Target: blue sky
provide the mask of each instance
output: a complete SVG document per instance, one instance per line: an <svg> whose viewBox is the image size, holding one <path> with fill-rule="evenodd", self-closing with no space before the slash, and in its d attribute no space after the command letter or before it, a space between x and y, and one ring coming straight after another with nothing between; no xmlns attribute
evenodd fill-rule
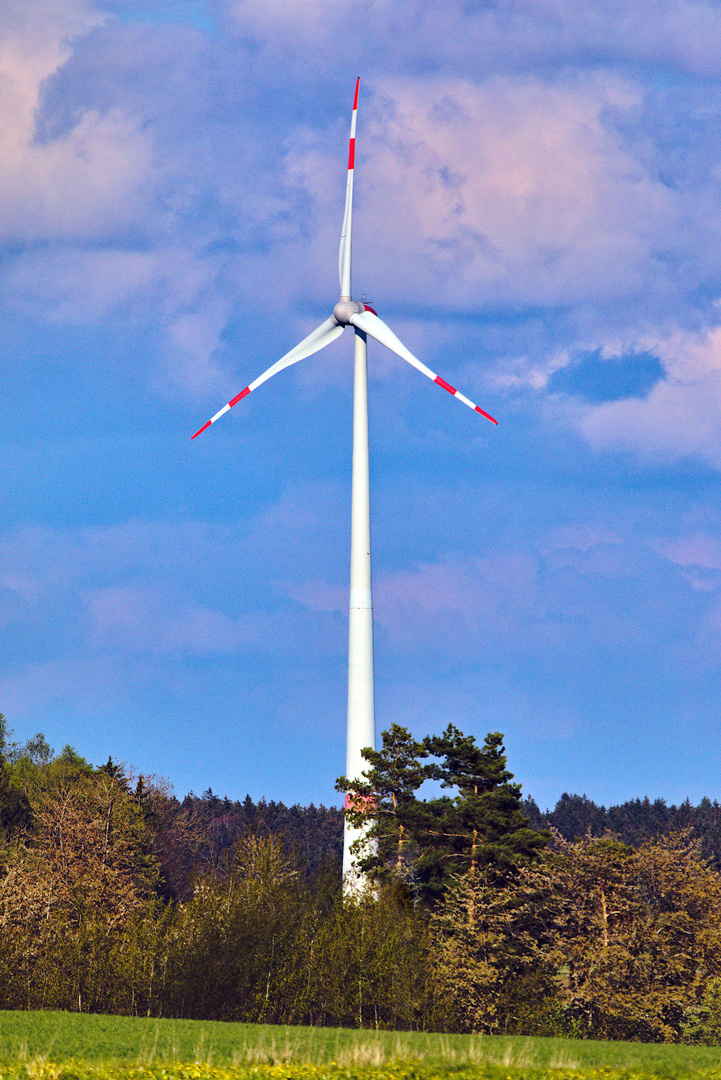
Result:
<svg viewBox="0 0 721 1080"><path fill-rule="evenodd" d="M636 796L719 797L721 634L721 58L721 4L674 1L578 4L560 0L423 3L419 0L216 0L170 3L10 0L0 13L0 321L2 484L0 499L0 708L20 741L42 730L56 749L69 742L96 764L112 757L171 780L176 790L329 803L344 765L352 366L351 334L267 383L193 443L190 434L326 316L337 298L337 258L353 87L360 73L353 281L413 352L500 420L494 429L377 344L369 347L378 729L398 721L422 736L452 722L481 739L489 729L504 732L511 770L543 807L570 790L607 804Z"/></svg>

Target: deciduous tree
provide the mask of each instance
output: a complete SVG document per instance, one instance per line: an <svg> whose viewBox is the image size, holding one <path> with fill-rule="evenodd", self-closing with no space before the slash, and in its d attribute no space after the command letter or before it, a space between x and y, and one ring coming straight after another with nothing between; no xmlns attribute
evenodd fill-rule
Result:
<svg viewBox="0 0 721 1080"><path fill-rule="evenodd" d="M603 1038L620 1038L650 1041L679 1039L688 1010L700 1002L711 979L721 976L721 878L699 856L698 845L687 832L669 835L636 851L610 838L569 843L557 837L555 851L548 855L542 867L527 872L523 878L534 908L527 913L541 923L548 940L548 953L560 974L562 998L568 1015L581 1033Z"/></svg>

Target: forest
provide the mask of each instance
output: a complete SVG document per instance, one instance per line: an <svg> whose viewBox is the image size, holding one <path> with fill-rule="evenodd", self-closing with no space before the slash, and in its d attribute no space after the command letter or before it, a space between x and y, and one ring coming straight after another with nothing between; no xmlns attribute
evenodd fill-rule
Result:
<svg viewBox="0 0 721 1080"><path fill-rule="evenodd" d="M0 1009L51 1009L131 1015L395 1029L545 1035L675 1042L721 1043L721 888L718 802L672 806L642 798L607 810L582 796L564 794L553 811L542 812L512 779L500 733L489 733L482 745L453 726L419 741L397 724L384 731L380 749L366 752L365 783L338 781L352 824L367 824L369 840L356 854L370 884L364 892L344 896L340 879L343 812L333 808L221 799L210 790L178 800L168 783L112 761L94 767L68 745L56 755L41 734L18 746L0 716Z"/></svg>

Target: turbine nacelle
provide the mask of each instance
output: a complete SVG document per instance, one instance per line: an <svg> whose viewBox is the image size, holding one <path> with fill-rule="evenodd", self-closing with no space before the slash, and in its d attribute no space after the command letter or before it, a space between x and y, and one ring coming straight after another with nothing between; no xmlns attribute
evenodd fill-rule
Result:
<svg viewBox="0 0 721 1080"><path fill-rule="evenodd" d="M332 318L336 325L344 327L352 324L351 320L354 315L358 315L368 311L375 313L368 305L358 301L354 301L349 298L341 297L333 309Z"/></svg>

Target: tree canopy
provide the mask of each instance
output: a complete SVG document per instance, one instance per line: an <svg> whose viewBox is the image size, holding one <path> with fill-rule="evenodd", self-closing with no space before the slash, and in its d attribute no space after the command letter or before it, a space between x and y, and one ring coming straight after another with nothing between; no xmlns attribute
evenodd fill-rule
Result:
<svg viewBox="0 0 721 1080"><path fill-rule="evenodd" d="M338 786L352 793L351 820L371 823L372 843L361 853L374 883L364 894L345 896L340 887L342 812L331 808L223 799L210 790L178 800L167 783L112 759L96 768L68 745L56 756L41 735L17 746L3 723L0 765L0 1009L39 1008L230 1020L721 1043L721 876L701 848L713 831L717 805L706 800L694 808L640 800L606 811L584 797L565 795L557 810L570 839L546 822L508 771L501 733L489 733L481 745L451 724L440 734L417 739L398 724L386 730L379 751L368 752L365 780ZM617 819L639 842L596 829L618 811ZM669 833L678 809L687 826Z"/></svg>
<svg viewBox="0 0 721 1080"><path fill-rule="evenodd" d="M336 788L351 795L345 814L354 827L368 826L366 836L356 844L359 868L376 880L400 879L423 898L432 901L441 896L450 875L481 867L501 881L518 867L532 863L548 841L548 834L532 829L521 809L521 789L507 769L501 733L489 733L482 746L450 724L441 735L415 740L405 728L395 725L383 733L381 750L363 749L363 756L369 765L361 781L339 778ZM422 800L417 794L426 781L440 786L440 791Z"/></svg>

